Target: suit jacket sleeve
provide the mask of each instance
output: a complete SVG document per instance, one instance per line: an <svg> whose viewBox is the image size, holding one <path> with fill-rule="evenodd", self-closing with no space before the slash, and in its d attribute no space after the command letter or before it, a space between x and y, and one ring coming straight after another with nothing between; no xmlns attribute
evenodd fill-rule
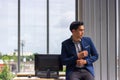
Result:
<svg viewBox="0 0 120 80"><path fill-rule="evenodd" d="M90 57L87 58L86 61L87 59L87 64L91 64L97 60L98 58L98 54L96 49L91 39L89 38L88 37L91 49L90 53Z"/></svg>
<svg viewBox="0 0 120 80"><path fill-rule="evenodd" d="M63 42L62 44L61 56L62 64L65 65L69 65L67 66L71 65L75 65L76 63L77 58L78 59L77 55L74 55L69 57L69 53L68 52L65 44Z"/></svg>

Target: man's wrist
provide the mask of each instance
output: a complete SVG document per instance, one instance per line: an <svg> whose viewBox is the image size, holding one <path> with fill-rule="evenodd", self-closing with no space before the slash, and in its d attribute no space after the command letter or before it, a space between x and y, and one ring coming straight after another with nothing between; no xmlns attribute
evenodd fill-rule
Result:
<svg viewBox="0 0 120 80"><path fill-rule="evenodd" d="M84 60L84 63L87 64L87 60Z"/></svg>
<svg viewBox="0 0 120 80"><path fill-rule="evenodd" d="M79 59L80 59L84 58L84 56L82 52L79 52L77 55Z"/></svg>

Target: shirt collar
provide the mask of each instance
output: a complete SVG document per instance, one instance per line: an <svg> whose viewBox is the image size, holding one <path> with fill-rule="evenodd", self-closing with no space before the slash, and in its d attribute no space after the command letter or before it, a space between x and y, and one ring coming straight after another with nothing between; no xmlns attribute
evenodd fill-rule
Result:
<svg viewBox="0 0 120 80"><path fill-rule="evenodd" d="M78 42L77 42L72 39L72 35L71 38L71 39L73 43L78 43L82 40L80 38Z"/></svg>

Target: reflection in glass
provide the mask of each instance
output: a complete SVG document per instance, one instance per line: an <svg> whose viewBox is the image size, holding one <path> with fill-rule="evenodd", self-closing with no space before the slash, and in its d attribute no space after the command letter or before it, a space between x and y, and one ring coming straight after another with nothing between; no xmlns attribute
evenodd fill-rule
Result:
<svg viewBox="0 0 120 80"><path fill-rule="evenodd" d="M46 0L21 0L21 62L23 63L20 65L24 67L20 70L23 71L30 71L30 70L34 71L34 67L33 58L35 53L44 54L46 53ZM31 66L32 69L31 70L29 66ZM26 64L27 63L29 64Z"/></svg>
<svg viewBox="0 0 120 80"><path fill-rule="evenodd" d="M9 69L8 71L15 72L17 71L17 51L16 53L17 49L17 19L18 21L17 12L17 8L18 10L17 5L18 7L17 2L17 0L0 0L0 72L4 69L5 65L3 64L6 64L7 65ZM2 75L6 75L1 73L0 73ZM9 73L8 74L9 76Z"/></svg>
<svg viewBox="0 0 120 80"><path fill-rule="evenodd" d="M72 1L66 0L51 0L49 1L50 3L50 12L49 17L50 15L50 22L49 20L50 24L50 32L49 30L50 34L49 32L50 36L50 42L49 40L50 46L50 54L60 54L61 48L61 42L66 39L70 37L71 34L69 30L69 26L71 22L75 20L75 0L70 0Z"/></svg>

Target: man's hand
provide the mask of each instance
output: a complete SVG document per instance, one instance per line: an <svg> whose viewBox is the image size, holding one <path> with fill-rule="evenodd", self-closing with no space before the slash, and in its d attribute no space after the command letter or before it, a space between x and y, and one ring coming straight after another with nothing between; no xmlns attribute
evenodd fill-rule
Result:
<svg viewBox="0 0 120 80"><path fill-rule="evenodd" d="M86 51L82 51L77 54L78 58L79 59L80 59L84 58L88 56L88 52L85 50Z"/></svg>
<svg viewBox="0 0 120 80"><path fill-rule="evenodd" d="M79 59L81 60L77 60L76 62L78 66L84 66L86 63L87 65L87 61L83 59Z"/></svg>

